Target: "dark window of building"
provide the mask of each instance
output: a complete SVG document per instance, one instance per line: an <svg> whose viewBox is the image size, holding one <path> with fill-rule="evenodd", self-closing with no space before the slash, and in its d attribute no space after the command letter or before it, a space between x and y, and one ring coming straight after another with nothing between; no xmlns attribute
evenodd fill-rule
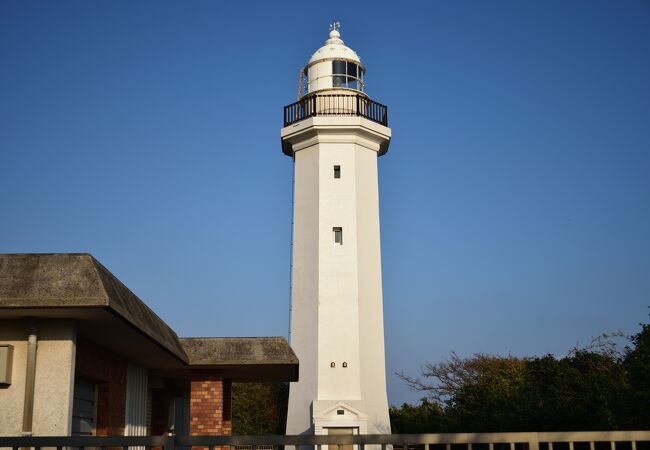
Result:
<svg viewBox="0 0 650 450"><path fill-rule="evenodd" d="M336 61L332 61L333 87L338 87L354 89L363 91L364 88L363 83L363 77L364 69L359 65L353 62L343 61L338 60Z"/></svg>
<svg viewBox="0 0 650 450"><path fill-rule="evenodd" d="M335 227L333 228L334 236L334 242L337 244L342 245L342 228L340 227Z"/></svg>
<svg viewBox="0 0 650 450"><path fill-rule="evenodd" d="M360 90L359 87L359 83L356 79L350 78L348 78L347 87L351 89Z"/></svg>
<svg viewBox="0 0 650 450"><path fill-rule="evenodd" d="M357 65L353 63L348 62L347 65L347 72L346 70L347 75L349 75L353 77L357 77Z"/></svg>
<svg viewBox="0 0 650 450"><path fill-rule="evenodd" d="M73 406L71 436L95 435L97 412L97 384L87 380L77 379L74 384Z"/></svg>
<svg viewBox="0 0 650 450"><path fill-rule="evenodd" d="M334 168L334 178L339 179L337 178L341 178L341 170L340 165L335 165Z"/></svg>
<svg viewBox="0 0 650 450"><path fill-rule="evenodd" d="M332 62L332 82L334 87L348 88L363 91L364 87L363 80L364 69L359 65L353 62L337 60Z"/></svg>
<svg viewBox="0 0 650 450"><path fill-rule="evenodd" d="M335 75L333 78L333 86L336 87L347 87L346 82L346 77L344 76Z"/></svg>
<svg viewBox="0 0 650 450"><path fill-rule="evenodd" d="M337 60L333 61L333 69L332 73L334 74L338 74L345 75L346 73L346 62L344 61L335 61Z"/></svg>

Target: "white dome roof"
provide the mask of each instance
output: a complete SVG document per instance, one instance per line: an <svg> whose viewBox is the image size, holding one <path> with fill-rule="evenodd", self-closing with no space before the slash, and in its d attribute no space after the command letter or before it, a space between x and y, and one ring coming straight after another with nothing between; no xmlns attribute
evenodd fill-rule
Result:
<svg viewBox="0 0 650 450"><path fill-rule="evenodd" d="M311 64L320 60L333 59L343 59L355 61L361 63L360 59L354 50L344 45L344 41L340 39L340 33L335 29L329 32L329 38L325 43L325 45L318 49L311 57L308 64Z"/></svg>

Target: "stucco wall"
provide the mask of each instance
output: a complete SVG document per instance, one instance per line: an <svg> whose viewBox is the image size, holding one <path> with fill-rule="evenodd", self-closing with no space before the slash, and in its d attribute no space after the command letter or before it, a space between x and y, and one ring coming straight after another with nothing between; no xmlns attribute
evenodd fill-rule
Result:
<svg viewBox="0 0 650 450"><path fill-rule="evenodd" d="M314 117L283 129L282 136L285 142L290 142L295 158L291 345L300 360L300 380L290 386L287 434L311 433L312 419L341 404L357 411L356 427L369 433L390 433L385 375L378 190L377 155L390 136L389 129L360 117L332 117ZM341 227L343 231L342 245L334 241L333 227ZM334 168L340 166L340 178L334 178Z"/></svg>
<svg viewBox="0 0 650 450"><path fill-rule="evenodd" d="M358 238L357 242L359 259L358 263L359 321L359 345L363 350L360 354L361 385L362 396L366 403L364 411L368 414L368 433L387 434L391 433L386 386L383 314L383 305L381 267L379 207L377 156L369 150L359 148L355 154L357 183L356 190Z"/></svg>
<svg viewBox="0 0 650 450"><path fill-rule="evenodd" d="M47 436L66 435L70 434L74 371L76 330L73 322L64 320L38 320L37 324L38 330L38 343L36 365L33 423L33 436ZM23 410L25 390L27 346L29 323L24 320L1 320L0 325L0 342L14 345L13 377L11 386L0 388L0 436L19 436L22 431Z"/></svg>
<svg viewBox="0 0 650 450"><path fill-rule="evenodd" d="M317 395L318 285L318 234L319 230L318 205L319 150L316 145L302 150L295 156L294 179L294 210L301 214L294 214L292 264L292 276L291 345L300 362L299 369L300 383L291 383L289 401L287 428L287 434L303 434L311 429L311 418L308 412L311 406L311 402Z"/></svg>
<svg viewBox="0 0 650 450"><path fill-rule="evenodd" d="M341 137L341 142L324 142L319 145L319 253L318 270L319 274L318 387L318 396L313 400L361 400L359 349L358 264L357 242L358 238L357 226L358 214L356 206L356 186L355 153L364 150L353 143L353 135L347 138ZM334 243L333 227L342 227L343 244ZM341 178L334 178L333 165L341 165ZM365 150L373 155L376 161L376 152Z"/></svg>

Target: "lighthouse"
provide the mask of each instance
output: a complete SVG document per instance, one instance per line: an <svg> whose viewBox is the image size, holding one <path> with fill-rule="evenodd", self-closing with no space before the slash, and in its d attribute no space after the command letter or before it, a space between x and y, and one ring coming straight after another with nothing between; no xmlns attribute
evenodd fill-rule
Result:
<svg viewBox="0 0 650 450"><path fill-rule="evenodd" d="M282 149L294 161L294 189L291 284L291 345L300 360L299 381L290 385L286 434L390 434L385 369L377 158L387 152L391 137L386 106L371 99L366 92L365 77L366 69L356 52L345 45L336 22L330 28L329 37L300 72L299 100L284 108L284 126L281 131Z"/></svg>

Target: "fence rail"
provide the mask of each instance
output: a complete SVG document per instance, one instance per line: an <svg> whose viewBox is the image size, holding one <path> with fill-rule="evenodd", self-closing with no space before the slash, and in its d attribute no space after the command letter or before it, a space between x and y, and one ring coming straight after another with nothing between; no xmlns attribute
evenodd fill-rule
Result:
<svg viewBox="0 0 650 450"><path fill-rule="evenodd" d="M208 448L241 447L253 450L276 449L287 446L297 447L306 446L329 450L333 447L363 450L367 447L385 450L390 446L395 450L574 450L650 450L650 431L611 431L607 432L537 432L515 433L464 433L440 434L349 435L289 436L278 435L264 436L151 436L135 437L131 436L29 437L0 437L0 449L10 449L14 450L30 448L37 450L44 448L101 448L131 448L173 450L180 448L197 447Z"/></svg>
<svg viewBox="0 0 650 450"><path fill-rule="evenodd" d="M284 125L285 127L310 117L319 116L361 116L385 126L388 126L388 117L387 106L374 101L362 95L327 94L325 95L310 95L302 98L298 101L284 107Z"/></svg>

